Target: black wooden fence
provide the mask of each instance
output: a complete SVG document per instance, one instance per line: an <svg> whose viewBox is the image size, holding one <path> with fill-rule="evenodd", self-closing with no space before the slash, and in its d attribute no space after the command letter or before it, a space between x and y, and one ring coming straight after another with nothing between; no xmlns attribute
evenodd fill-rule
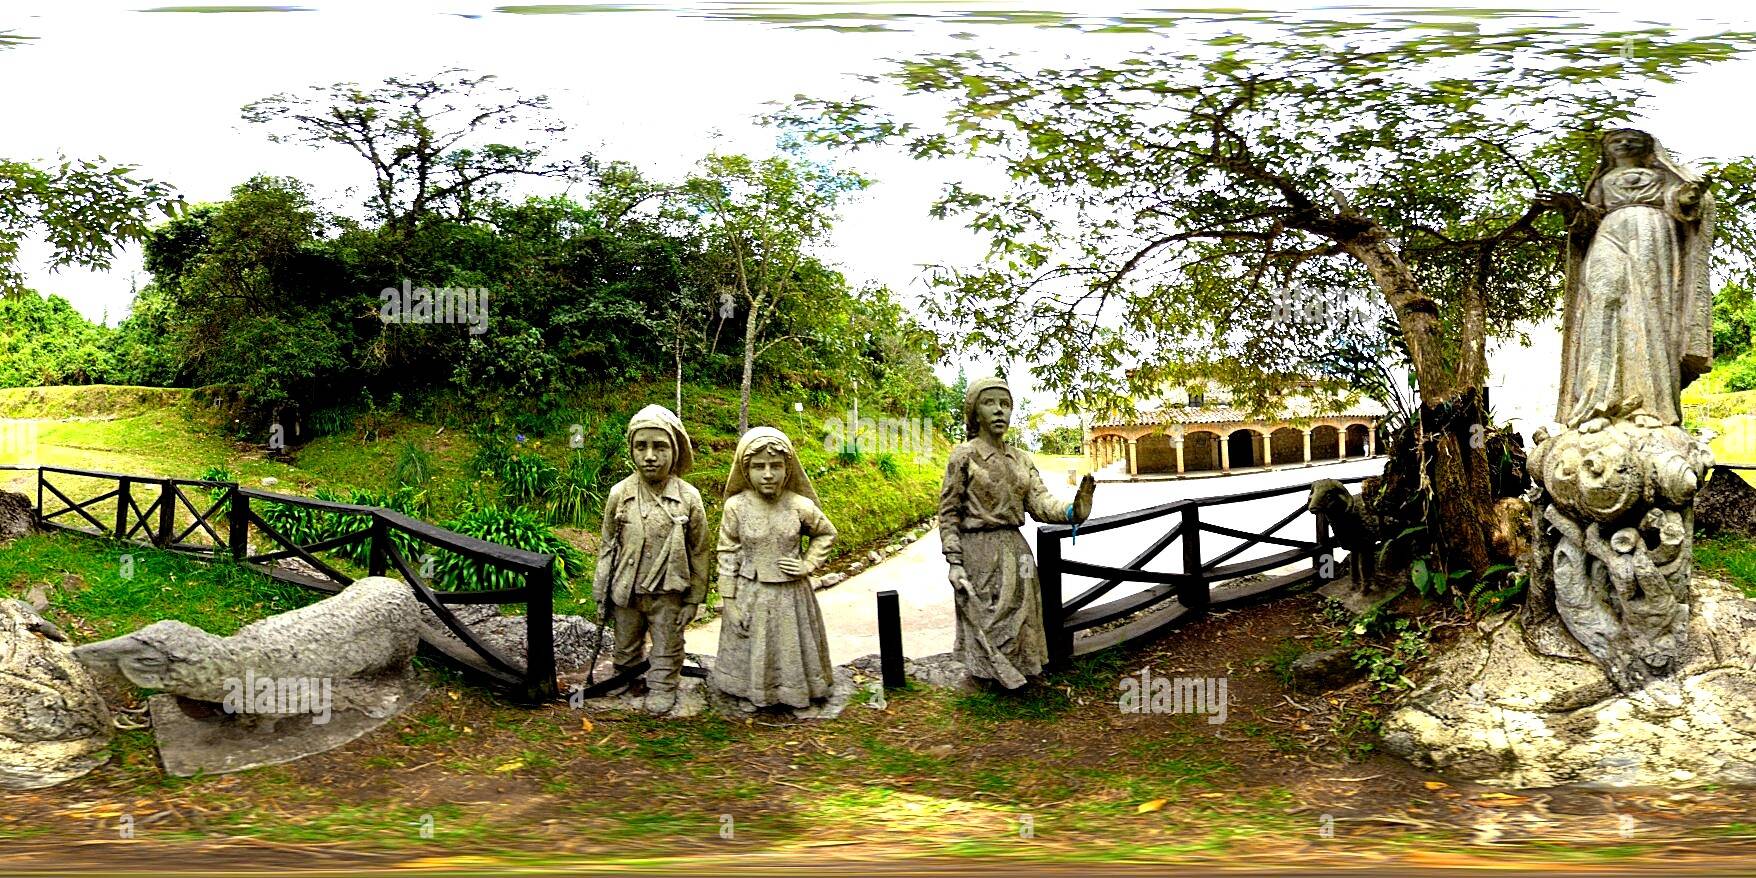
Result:
<svg viewBox="0 0 1756 878"><path fill-rule="evenodd" d="M1218 606L1265 598L1336 569L1338 553L1323 515L1306 511L1309 483L1229 495L1188 499L1089 520L1076 529L1083 536L1135 525L1171 525L1144 550L1120 567L1067 558L1062 543L1075 535L1074 527L1062 524L1039 525L1037 532L1037 564L1051 667L1063 665L1071 658L1162 632ZM1284 496L1293 497L1298 503L1284 516L1256 533L1201 520L1202 509ZM1300 540L1277 535L1305 514L1314 516L1314 540ZM1177 571L1149 570L1145 567L1180 541L1181 565ZM1236 539L1236 544L1207 558L1201 537L1204 533ZM1095 603L1123 582L1148 583L1152 587L1100 604ZM1063 591L1069 576L1096 578L1096 584L1069 598ZM1286 548L1262 557L1227 563L1254 546L1265 544ZM1263 579L1226 587L1229 581L1265 574L1307 560L1311 565ZM1345 483L1361 482L1364 476L1336 480ZM1101 627L1103 631L1076 636Z"/></svg>
<svg viewBox="0 0 1756 878"><path fill-rule="evenodd" d="M7 466L0 468L37 471L37 519L46 528L146 545L212 559L223 554L271 578L334 595L354 579L318 557L317 553L369 543L369 574L386 575L394 569L445 628L444 635L422 637L426 646L462 670L515 692L530 704L550 701L557 693L553 630L554 556L513 548L442 529L389 509L346 504L243 488L235 483L147 477L68 468ZM457 554L483 567L510 571L524 581L517 589L436 592L397 546L393 533L424 546ZM484 604L524 604L528 659L504 654L461 622L449 607ZM302 545L276 530L261 514L259 503L272 503L359 518L359 527L336 537ZM99 479L108 490L76 502L67 478ZM306 563L315 576L276 563L293 557ZM269 548L252 554L248 541L253 528Z"/></svg>

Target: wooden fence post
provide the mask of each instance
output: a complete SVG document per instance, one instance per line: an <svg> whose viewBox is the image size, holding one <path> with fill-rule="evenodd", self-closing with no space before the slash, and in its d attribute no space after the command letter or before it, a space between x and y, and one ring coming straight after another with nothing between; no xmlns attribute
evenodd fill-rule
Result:
<svg viewBox="0 0 1756 878"><path fill-rule="evenodd" d="M1054 668L1064 667L1072 656L1073 632L1068 629L1062 591L1061 546L1060 536L1040 526L1037 535L1037 567L1043 623L1048 649L1049 667Z"/></svg>
<svg viewBox="0 0 1756 878"><path fill-rule="evenodd" d="M877 622L883 683L884 688L899 688L906 685L901 630L899 596L897 591L892 589L878 592L876 597L877 605Z"/></svg>
<svg viewBox="0 0 1756 878"><path fill-rule="evenodd" d="M125 540L127 535L127 526L129 522L129 505L131 501L131 478L124 476L119 479L118 495L116 499L117 505L115 532L115 538L119 540Z"/></svg>
<svg viewBox="0 0 1756 878"><path fill-rule="evenodd" d="M378 513L373 513L370 539L369 562L369 575L374 576L386 576L389 565L387 546L389 538L388 528L384 519Z"/></svg>
<svg viewBox="0 0 1756 878"><path fill-rule="evenodd" d="M158 531L153 542L161 548L168 548L172 542L174 523L176 490L175 483L168 479L162 482L158 510Z"/></svg>
<svg viewBox="0 0 1756 878"><path fill-rule="evenodd" d="M1210 593L1202 567L1202 555L1200 541L1199 507L1192 503L1183 508L1181 515L1181 531L1183 562L1183 572L1191 578L1185 580L1177 587L1177 600L1184 606L1192 611L1204 611L1210 603Z"/></svg>
<svg viewBox="0 0 1756 878"><path fill-rule="evenodd" d="M228 543L233 560L241 561L248 556L248 530L249 500L238 485L233 485L230 493Z"/></svg>
<svg viewBox="0 0 1756 878"><path fill-rule="evenodd" d="M555 586L555 560L551 559L546 567L526 574L527 604L526 699L533 704L543 704L554 700L558 694L555 664L553 629L553 594Z"/></svg>

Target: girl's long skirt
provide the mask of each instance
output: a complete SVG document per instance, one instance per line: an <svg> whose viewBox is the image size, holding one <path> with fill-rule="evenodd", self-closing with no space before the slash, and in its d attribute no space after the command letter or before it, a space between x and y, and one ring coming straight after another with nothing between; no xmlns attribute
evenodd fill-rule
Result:
<svg viewBox="0 0 1756 878"><path fill-rule="evenodd" d="M803 578L783 583L764 583L740 577L734 602L748 619L748 631L740 633L729 619L722 620L718 653L714 662L712 682L720 691L746 699L759 707L782 704L797 708L809 707L813 699L829 698L833 689L833 671L824 622L809 581Z"/></svg>
<svg viewBox="0 0 1756 878"><path fill-rule="evenodd" d="M953 653L974 676L996 681L1011 689L1024 685L1024 678L1041 672L1048 658L1037 572L1029 545L1018 529L964 532L960 534L964 567L971 582L972 597L956 600L957 624Z"/></svg>

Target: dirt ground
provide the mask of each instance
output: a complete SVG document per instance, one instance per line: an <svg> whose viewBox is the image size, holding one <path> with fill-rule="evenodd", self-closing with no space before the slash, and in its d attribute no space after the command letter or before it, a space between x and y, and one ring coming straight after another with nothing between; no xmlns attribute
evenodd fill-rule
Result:
<svg viewBox="0 0 1756 878"><path fill-rule="evenodd" d="M299 762L236 775L180 780L161 775L145 731L122 734L113 763L62 788L0 797L0 873L122 872L355 874L382 870L469 874L554 868L783 874L798 870L933 874L1062 866L1088 874L1175 863L1180 870L1446 871L1540 867L1577 873L1744 870L1756 843L1756 790L1502 790L1432 775L1373 749L1367 686L1316 696L1289 692L1276 672L1277 657L1331 635L1310 595L1214 614L1126 655L1100 655L1023 695L916 689L893 693L884 710L856 704L835 721L795 722L776 718L671 720L573 711L564 704L524 711L434 670L435 692L406 716L346 748ZM1226 677L1230 704L1223 724L1202 715L1127 714L1117 708L1118 680L1145 667L1155 676Z"/></svg>

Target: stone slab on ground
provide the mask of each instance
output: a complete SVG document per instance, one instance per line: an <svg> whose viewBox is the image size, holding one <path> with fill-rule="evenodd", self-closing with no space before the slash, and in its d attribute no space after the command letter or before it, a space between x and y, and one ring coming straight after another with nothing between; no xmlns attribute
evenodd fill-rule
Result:
<svg viewBox="0 0 1756 878"><path fill-rule="evenodd" d="M1633 693L1622 695L1595 661L1543 653L1543 636L1528 636L1519 617L1507 614L1482 621L1437 659L1426 683L1407 695L1385 721L1382 735L1387 749L1422 767L1493 785L1513 787L1582 786L1608 788L1713 784L1756 785L1756 603L1729 584L1699 575L1692 582L1689 646L1679 672Z"/></svg>
<svg viewBox="0 0 1756 878"><path fill-rule="evenodd" d="M823 703L804 708L797 708L781 705L759 709L743 699L721 693L703 678L685 677L680 680L675 706L663 716L674 718L698 716L710 712L729 718L743 718L761 716L807 720L833 719L839 716L850 703L858 703L862 690L869 691L872 687L862 685L857 672L848 666L834 668L834 684L832 695ZM587 711L646 712L644 688L637 684L622 692L602 697L569 702L576 708Z"/></svg>
<svg viewBox="0 0 1756 878"><path fill-rule="evenodd" d="M214 705L162 694L149 698L148 705L160 757L167 774L180 777L229 773L289 762L341 747L386 724L420 701L429 690L412 669L392 683L398 690L388 708L370 711L353 708L337 709L321 724L310 714L276 716L222 713Z"/></svg>
<svg viewBox="0 0 1756 878"><path fill-rule="evenodd" d="M970 675L965 665L953 657L951 653L947 652L916 658L904 658L904 677L937 688L949 688L967 692L983 691L985 687ZM849 667L876 680L882 681L882 656L874 653L859 658L849 663Z"/></svg>

